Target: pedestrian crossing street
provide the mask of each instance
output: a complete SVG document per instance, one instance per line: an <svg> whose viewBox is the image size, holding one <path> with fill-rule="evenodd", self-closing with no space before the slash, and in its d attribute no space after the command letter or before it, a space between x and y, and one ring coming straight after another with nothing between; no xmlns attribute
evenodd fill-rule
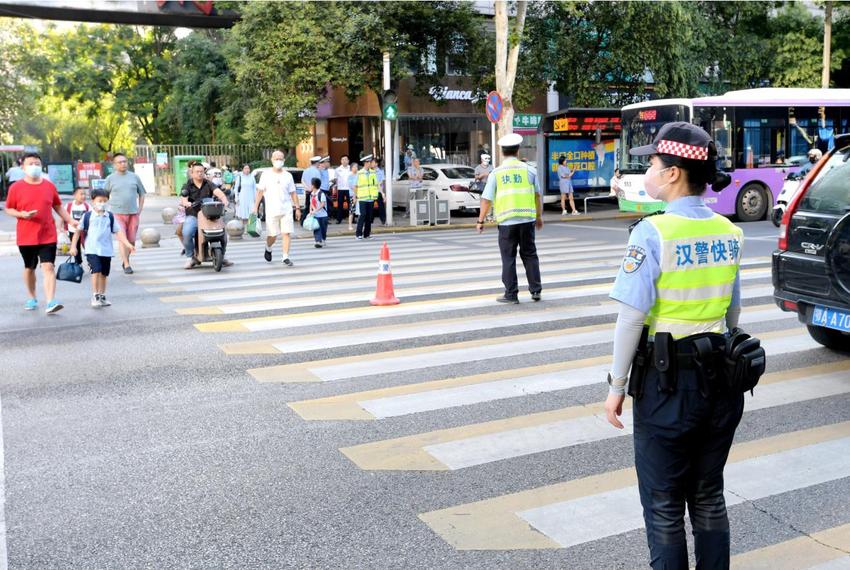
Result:
<svg viewBox="0 0 850 570"><path fill-rule="evenodd" d="M217 344L236 363L259 362L246 370L246 381L260 382L280 391L313 386L314 398L290 400L288 406L301 422L374 422L376 433L402 419L428 427L338 447L352 469L374 472L467 474L473 478L481 466L517 465L541 454L578 452L590 445L603 456L631 434L631 407L626 399L622 432L609 426L602 410L617 304L607 298L625 246L574 232L542 232L537 241L544 284L543 303L530 303L519 262L521 305L501 306L493 301L501 291L499 255L494 232L480 236L470 232L444 231L388 236L396 294L401 305L372 308L380 240L356 241L351 237L329 238L327 249L314 249L310 240L293 241L294 269L281 266L279 248L271 265L263 260L260 240L233 241L227 255L236 265L217 274L209 268L182 271L175 245L138 253L135 280ZM458 551L570 550L643 529L634 469L630 467L609 469L495 495L484 493L472 500L409 513L450 547ZM788 497L850 477L850 421L820 421L766 433L739 432L726 469L726 498L733 524L733 568L850 568L850 513L833 526L795 532L789 540L763 540L750 549L739 546L735 537L748 531L735 526L736 508L779 497ZM800 406L850 393L850 360L815 343L795 317L773 305L769 258L750 256L742 264L743 326L761 338L769 357L768 371L753 395L746 395L745 420L758 413L792 417ZM640 567L648 560L645 550L624 552L625 567ZM539 396L577 396L569 406L545 406ZM452 410L467 410L470 420L437 425ZM476 412L499 406L498 413L481 422ZM524 401L543 407L529 412L526 406L509 407ZM582 567L597 568L591 559Z"/></svg>

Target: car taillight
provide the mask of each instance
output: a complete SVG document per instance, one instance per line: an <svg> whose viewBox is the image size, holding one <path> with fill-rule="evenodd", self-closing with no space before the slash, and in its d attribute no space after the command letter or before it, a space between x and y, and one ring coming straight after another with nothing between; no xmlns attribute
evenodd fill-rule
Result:
<svg viewBox="0 0 850 570"><path fill-rule="evenodd" d="M789 301L783 301L783 307L788 311L794 312L798 312L798 307L797 303Z"/></svg>
<svg viewBox="0 0 850 570"><path fill-rule="evenodd" d="M801 183L797 192L788 205L783 216L780 226L778 245L779 250L786 251L788 248L788 229L790 226L790 222L802 199L808 190L812 182L829 159L830 153L827 153L809 172Z"/></svg>
<svg viewBox="0 0 850 570"><path fill-rule="evenodd" d="M456 184L450 186L450 190L456 192L469 192L469 187L457 184Z"/></svg>

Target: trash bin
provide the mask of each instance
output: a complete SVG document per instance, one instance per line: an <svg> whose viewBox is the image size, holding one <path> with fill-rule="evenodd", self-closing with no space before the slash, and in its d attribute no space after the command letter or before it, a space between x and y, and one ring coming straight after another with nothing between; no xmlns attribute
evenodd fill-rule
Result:
<svg viewBox="0 0 850 570"><path fill-rule="evenodd" d="M173 157L173 171L175 187L175 193L179 196L181 190L188 180L188 163L194 161L204 161L206 157L202 155L179 155Z"/></svg>

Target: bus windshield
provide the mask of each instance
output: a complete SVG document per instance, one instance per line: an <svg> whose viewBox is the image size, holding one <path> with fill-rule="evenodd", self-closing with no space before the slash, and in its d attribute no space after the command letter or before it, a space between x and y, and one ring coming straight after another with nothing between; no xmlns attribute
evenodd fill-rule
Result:
<svg viewBox="0 0 850 570"><path fill-rule="evenodd" d="M636 157L629 154L630 149L636 148L651 143L660 128L666 123L680 121L690 121L690 113L688 107L681 105L666 105L662 106L627 110L622 111L622 129L621 162L620 169L623 174L630 174L643 173L649 166L649 157Z"/></svg>

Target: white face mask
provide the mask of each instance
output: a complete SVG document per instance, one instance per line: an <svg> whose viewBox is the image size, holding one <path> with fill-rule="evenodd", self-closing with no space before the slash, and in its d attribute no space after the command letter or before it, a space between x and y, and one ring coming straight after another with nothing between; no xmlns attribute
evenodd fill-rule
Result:
<svg viewBox="0 0 850 570"><path fill-rule="evenodd" d="M106 204L98 202L94 202L93 205L94 210L98 212L101 212L105 210Z"/></svg>
<svg viewBox="0 0 850 570"><path fill-rule="evenodd" d="M42 169L40 165L31 164L25 167L24 170L26 175L31 178L40 178L42 175Z"/></svg>
<svg viewBox="0 0 850 570"><path fill-rule="evenodd" d="M284 161L282 160L274 160L273 162L272 160L273 167L277 169L283 168L284 165Z"/></svg>
<svg viewBox="0 0 850 570"><path fill-rule="evenodd" d="M651 166L646 172L644 176L644 187L647 194L654 199L659 199L665 187L669 186L671 183L664 184L659 186L655 180L661 173L672 168L672 167L665 168L657 171L653 171L654 166Z"/></svg>

